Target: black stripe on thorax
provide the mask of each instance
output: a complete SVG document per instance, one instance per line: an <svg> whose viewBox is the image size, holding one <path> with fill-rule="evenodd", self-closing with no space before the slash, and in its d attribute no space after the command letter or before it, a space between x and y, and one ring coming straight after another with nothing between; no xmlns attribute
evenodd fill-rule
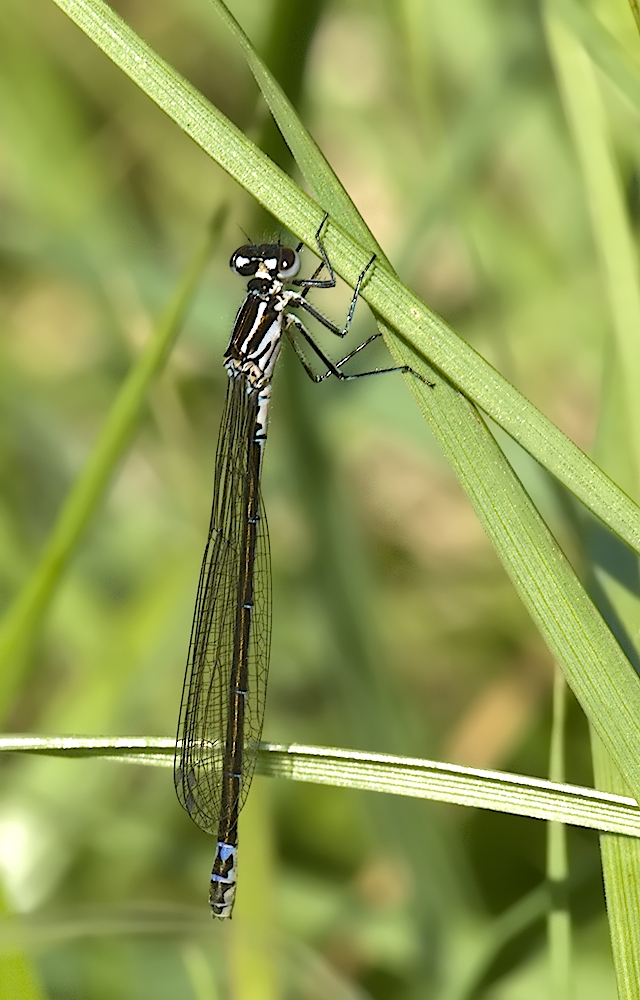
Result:
<svg viewBox="0 0 640 1000"><path fill-rule="evenodd" d="M238 312L228 347L224 355L225 359L233 359L239 361L249 358L257 361L271 348L271 340L267 335L274 323L280 324L282 319L282 311L275 308L279 301L277 296L261 296L251 293L245 300Z"/></svg>

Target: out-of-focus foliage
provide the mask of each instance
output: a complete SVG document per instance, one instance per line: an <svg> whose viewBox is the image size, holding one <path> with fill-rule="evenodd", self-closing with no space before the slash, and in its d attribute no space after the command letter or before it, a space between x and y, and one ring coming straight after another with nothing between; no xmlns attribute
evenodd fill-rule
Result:
<svg viewBox="0 0 640 1000"><path fill-rule="evenodd" d="M3 0L0 16L0 584L6 607L27 577L115 394L218 205L229 199L231 218L165 373L153 391L137 438L65 577L24 669L18 694L3 710L5 731L170 734L174 731L199 563L206 533L215 440L226 379L219 360L244 287L226 268L230 252L246 238L274 237L278 229L46 0ZM256 780L243 817L239 906L230 927L212 926L205 898L213 846L178 809L168 772L99 762L33 759L4 763L0 802L0 860L7 910L24 916L2 924L2 943L25 997L75 998L354 997L530 998L548 995L544 932L545 829L540 823L328 788ZM538 6L486 0L337 0L333 4L238 0L232 9L272 66L402 278L581 446L591 450L600 425L600 460L625 487L622 418L615 409L617 377L608 305L594 249L580 171L561 109ZM399 377L314 388L286 354L277 373L264 482L274 568L274 638L265 738L351 746L547 775L551 660ZM287 163L240 52L205 0L122 1L114 6L150 43L266 149ZM614 997L596 835L576 830L569 836L576 996ZM637 119L610 86L603 89L632 220L638 218ZM569 706L567 780L591 782L586 725L573 703ZM566 498L531 477L541 508L570 554L576 556ZM634 639L636 562L602 579ZM341 318L350 294L346 289L314 297L328 314ZM623 45L634 45L634 23L621 2L613 29ZM353 343L373 329L361 306Z"/></svg>

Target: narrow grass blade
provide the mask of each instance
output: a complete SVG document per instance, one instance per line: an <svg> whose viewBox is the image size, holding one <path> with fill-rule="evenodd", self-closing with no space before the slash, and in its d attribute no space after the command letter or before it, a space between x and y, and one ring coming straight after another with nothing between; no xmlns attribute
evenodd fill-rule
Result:
<svg viewBox="0 0 640 1000"><path fill-rule="evenodd" d="M476 412L446 382L440 382L433 393L412 379L410 383L434 432L458 474L502 560L529 609L562 665L583 706L601 732L606 725L614 742L622 732L614 735L624 707L615 690L619 682L638 708L638 681L610 632L573 573L499 449ZM225 17L243 46L258 83L306 179L326 205L350 228L354 213L358 220L355 234L360 238L364 222L312 138L308 134L282 91L268 73L238 24L227 11ZM420 360L415 353L401 350L392 339L390 347L401 361L419 369ZM624 738L637 742L637 727L632 716L627 714ZM593 682L607 684L608 694L617 703L614 718L610 701L602 700ZM636 769L632 754L625 754L627 772ZM214 0L218 9L227 10L222 0ZM591 664L602 663L601 677ZM376 247L374 238L370 234L367 245ZM577 645L582 645L582 655L576 656Z"/></svg>
<svg viewBox="0 0 640 1000"><path fill-rule="evenodd" d="M620 177L614 161L612 142L594 69L588 56L580 44L554 15L552 6L547 5L547 34L566 114L573 136L584 181L594 236L611 310L617 353L620 359L625 398L626 425L635 462L636 489L640 474L640 352L640 287L636 244L628 216Z"/></svg>
<svg viewBox="0 0 640 1000"><path fill-rule="evenodd" d="M634 549L640 553L640 510L587 456L412 293L389 270L378 263L362 291L372 308L467 396L473 400ZM310 247L315 247L315 235L324 212L191 85L153 51L103 0L54 0L61 9L190 136L269 211ZM353 286L371 255L331 219L324 232L325 245L337 273Z"/></svg>
<svg viewBox="0 0 640 1000"><path fill-rule="evenodd" d="M412 386L426 417L460 478L513 581L567 677L581 703L635 794L640 796L640 682L605 623L586 594L475 408L446 380L433 375L437 389ZM431 377L423 358L430 359L610 525L637 548L640 541L638 509L585 455L438 319L385 267L375 266L363 290L369 304L407 339L391 343L395 356ZM312 247L323 212L187 82L166 64L101 0L55 0L98 45L203 148L292 231ZM353 284L371 257L333 221L323 233L330 258L335 262L337 272ZM310 155L320 155L315 146L307 144ZM327 184L331 175L322 172Z"/></svg>
<svg viewBox="0 0 640 1000"><path fill-rule="evenodd" d="M611 306L616 354L619 359L623 398L624 424L633 461L636 496L640 485L640 397L637 392L640 379L640 289L636 243L632 233L595 71L585 50L555 15L553 5L547 5L547 32L567 116L572 130L585 185L595 241ZM640 898L638 892L638 868L640 861L638 845L629 840L602 836L601 848L610 931L619 992L624 997L639 997L640 950L636 934L630 932L630 928L637 928L640 917ZM623 792L624 785L605 749L594 734L593 756L598 787Z"/></svg>
<svg viewBox="0 0 640 1000"><path fill-rule="evenodd" d="M478 769L420 759L339 749L291 744L284 745L262 743L256 772L265 776L418 798L548 820L640 838L640 806L630 797L498 771ZM172 766L176 740L162 737L90 737L13 735L0 737L0 752L30 753L66 757L99 757L160 766Z"/></svg>
<svg viewBox="0 0 640 1000"><path fill-rule="evenodd" d="M5 614L0 624L0 706L7 706L19 679L25 656L36 629L63 572L96 508L102 499L115 468L132 438L150 385L162 369L168 357L215 241L219 236L225 213L221 211L216 217L205 240L189 264L180 283L147 344L125 380L86 463L65 501L37 566L21 592Z"/></svg>
<svg viewBox="0 0 640 1000"><path fill-rule="evenodd" d="M547 918L547 926L552 995L555 1000L569 1000L571 993L571 919L568 903L568 881L569 873L566 828L563 823L552 821L547 826L547 877L551 892L551 905ZM564 782L564 751L567 689L564 677L557 665L554 673L552 730L551 736L549 777L553 783Z"/></svg>
<svg viewBox="0 0 640 1000"><path fill-rule="evenodd" d="M638 928L640 924L640 842L626 837L603 834L600 839L610 936L619 995L622 1000L638 1000L640 996L640 950L638 946ZM612 789L612 793L623 794L627 791L625 784L607 752L595 733L591 733L595 778L598 788Z"/></svg>
<svg viewBox="0 0 640 1000"><path fill-rule="evenodd" d="M615 823L616 831L631 836L640 836L640 808L633 799L516 775L415 759L293 744L289 746L264 745L259 759L259 772L274 777L431 799L448 803L568 823L574 825L609 830Z"/></svg>
<svg viewBox="0 0 640 1000"><path fill-rule="evenodd" d="M378 255L379 259L386 262L386 258L382 249L374 238L329 164L300 120L298 115L279 84L272 75L235 18L222 0L210 0L239 43L264 98L301 172L307 181L313 185L313 190L318 201L350 234L361 245Z"/></svg>

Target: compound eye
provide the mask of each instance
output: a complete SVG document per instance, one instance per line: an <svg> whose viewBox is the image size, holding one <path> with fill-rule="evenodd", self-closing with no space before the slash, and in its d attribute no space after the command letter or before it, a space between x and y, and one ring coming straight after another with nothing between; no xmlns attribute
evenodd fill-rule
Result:
<svg viewBox="0 0 640 1000"><path fill-rule="evenodd" d="M300 266L300 259L298 253L292 249L286 247L281 249L279 263L278 273L280 278L288 279L293 277L298 273Z"/></svg>
<svg viewBox="0 0 640 1000"><path fill-rule="evenodd" d="M232 256L230 262L231 269L236 273L244 277L248 277L255 274L260 262L255 255L255 248L248 246L244 246L237 249Z"/></svg>

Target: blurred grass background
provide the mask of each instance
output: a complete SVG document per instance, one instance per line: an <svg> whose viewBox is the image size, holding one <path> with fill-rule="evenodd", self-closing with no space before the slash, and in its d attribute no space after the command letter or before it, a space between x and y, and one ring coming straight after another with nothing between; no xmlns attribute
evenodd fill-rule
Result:
<svg viewBox="0 0 640 1000"><path fill-rule="evenodd" d="M47 1L4 0L0 13L0 590L6 608L27 578L115 395L221 203L229 203L228 221L168 365L152 392L138 435L57 591L3 714L5 731L153 735L174 732L199 566L207 528L216 435L227 380L220 361L245 286L226 266L245 229L255 241L277 237L279 229ZM231 926L212 926L205 898L213 845L177 806L169 771L92 761L3 760L0 794L0 863L7 916L0 941L15 971L0 978L0 997L18 997L14 983L23 976L24 995L60 1000L366 997L519 1000L549 995L545 935L545 827L532 821L328 788L256 780L242 819L239 900ZM549 59L539 5L485 0L235 1L233 10L283 85L403 279L585 450L593 449L605 392L616 398L610 319L578 166ZM264 480L274 571L274 631L265 738L393 752L547 776L552 661L399 376L314 388L287 351L277 372ZM121 1L113 6L161 53L286 168L291 163L236 46L205 0ZM576 997L615 997L596 834L573 830L569 835ZM614 88L602 85L632 226L640 217L637 121ZM592 783L587 726L573 700L569 703L567 781ZM608 7L608 25L624 46L638 46L632 17L621 1ZM573 542L561 499L536 496L566 547ZM342 318L351 293L344 287L313 300L334 319ZM360 306L353 343L373 332L373 319Z"/></svg>

